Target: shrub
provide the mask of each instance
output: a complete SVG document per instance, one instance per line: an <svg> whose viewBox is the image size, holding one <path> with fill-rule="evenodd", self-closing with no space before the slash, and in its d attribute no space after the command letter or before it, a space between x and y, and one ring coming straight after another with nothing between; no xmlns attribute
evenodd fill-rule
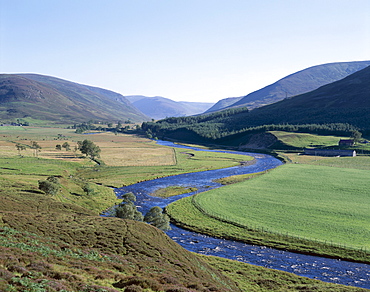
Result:
<svg viewBox="0 0 370 292"><path fill-rule="evenodd" d="M131 285L125 288L127 289L123 290L126 292L140 292L144 290L139 286L135 285Z"/></svg>

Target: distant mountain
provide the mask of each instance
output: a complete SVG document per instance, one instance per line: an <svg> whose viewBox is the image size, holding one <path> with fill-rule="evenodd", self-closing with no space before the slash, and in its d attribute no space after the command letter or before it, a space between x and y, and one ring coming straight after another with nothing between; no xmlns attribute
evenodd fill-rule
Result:
<svg viewBox="0 0 370 292"><path fill-rule="evenodd" d="M358 61L356 62L346 62L332 63L315 66L308 68L285 77L276 82L261 89L251 93L241 98L234 103L221 107L216 105L208 110L207 112L215 111L232 107L247 107L251 109L274 103L283 99L308 92L316 89L324 85L337 81L370 65L370 61ZM224 100L219 101L223 102Z"/></svg>
<svg viewBox="0 0 370 292"><path fill-rule="evenodd" d="M191 142L208 142L235 145L242 145L248 133L276 129L288 128L294 131L293 125L307 131L340 131L349 133L356 128L370 136L370 66L337 81L323 86L313 91L307 93L282 100L273 104L251 110L244 108L234 108L213 113L179 119L173 118L163 120L156 123L145 123L144 129L149 130L160 139L174 139Z"/></svg>
<svg viewBox="0 0 370 292"><path fill-rule="evenodd" d="M140 122L150 119L132 106L129 101L119 94L108 90L76 83L53 77L35 74L0 74L0 120L9 121L20 118L31 118L36 120L49 121L55 123L74 123L85 122L90 120L107 121L130 120L134 122Z"/></svg>
<svg viewBox="0 0 370 292"><path fill-rule="evenodd" d="M205 112L206 113L218 111L229 107L241 100L244 97L242 96L240 97L231 97L223 99L220 100Z"/></svg>
<svg viewBox="0 0 370 292"><path fill-rule="evenodd" d="M138 95L125 97L137 108L146 115L154 119L162 119L168 117L174 117L194 115L202 113L212 106L214 103L190 102L181 102L174 101L170 99L158 96L153 97L149 97Z"/></svg>
<svg viewBox="0 0 370 292"><path fill-rule="evenodd" d="M270 105L253 110L246 117L245 122L249 124L260 125L258 124L285 123L297 124L312 123L347 123L363 129L370 129L370 65L366 68L352 74L341 80L328 84L310 92L290 98L281 101Z"/></svg>

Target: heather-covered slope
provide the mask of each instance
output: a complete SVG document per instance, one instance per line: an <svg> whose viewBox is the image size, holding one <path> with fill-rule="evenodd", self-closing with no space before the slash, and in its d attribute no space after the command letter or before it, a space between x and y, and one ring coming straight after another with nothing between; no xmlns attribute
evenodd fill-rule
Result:
<svg viewBox="0 0 370 292"><path fill-rule="evenodd" d="M74 123L83 122L91 120L112 122L129 119L138 122L149 119L131 105L127 100L123 103L116 100L120 98L124 100L124 97L116 93L106 90L79 84L53 77L34 74L2 74L0 77L0 119L3 121L13 121L17 119L24 119L31 118L34 120L48 121L52 123Z"/></svg>
<svg viewBox="0 0 370 292"><path fill-rule="evenodd" d="M124 288L138 286L142 289L126 291L141 291L145 288L152 289L147 291L227 291L231 292L240 291L235 283L207 264L195 255L187 251L174 242L160 230L145 223L115 218L100 217L85 209L66 203L58 203L47 195L23 191L20 195L0 193L0 291L13 286L13 291L29 291L26 287L48 288L48 291L100 291L117 292Z"/></svg>
<svg viewBox="0 0 370 292"><path fill-rule="evenodd" d="M360 61L356 62L348 62L332 63L315 66L308 68L285 77L274 83L254 92L250 93L234 103L221 108L214 106L206 112L210 112L231 107L243 107L245 106L251 109L274 103L287 98L314 90L324 85L337 81L370 65L370 61Z"/></svg>

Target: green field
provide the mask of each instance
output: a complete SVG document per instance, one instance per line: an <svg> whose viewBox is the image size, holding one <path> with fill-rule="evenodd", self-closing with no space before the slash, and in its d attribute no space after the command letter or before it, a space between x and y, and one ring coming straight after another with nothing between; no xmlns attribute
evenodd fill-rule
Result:
<svg viewBox="0 0 370 292"><path fill-rule="evenodd" d="M317 135L313 134L303 133L296 133L281 131L270 131L275 136L282 142L287 145L299 148L313 147L317 148L321 147L325 147L338 145L339 139L348 139L348 137L330 136Z"/></svg>
<svg viewBox="0 0 370 292"><path fill-rule="evenodd" d="M370 192L370 171L351 169L344 169L306 165L288 164L257 178L241 183L228 186L201 194L196 197L196 202L209 214L245 225L254 229L263 228L268 231L319 240L325 242L344 245L349 247L370 249Z"/></svg>
<svg viewBox="0 0 370 292"><path fill-rule="evenodd" d="M329 135L325 136L326 135L319 135L306 133L302 133L279 131L270 131L270 133L274 135L280 142L286 145L296 148L335 148L337 149L340 139L350 139L349 137L333 136ZM364 151L370 151L370 143L365 144L363 143L357 143L349 148L355 150L360 154Z"/></svg>

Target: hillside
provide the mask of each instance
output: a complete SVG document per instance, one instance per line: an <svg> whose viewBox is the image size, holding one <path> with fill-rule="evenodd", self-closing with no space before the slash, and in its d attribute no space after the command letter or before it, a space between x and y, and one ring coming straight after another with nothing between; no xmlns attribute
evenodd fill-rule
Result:
<svg viewBox="0 0 370 292"><path fill-rule="evenodd" d="M337 81L370 65L370 61L360 61L356 62L348 62L332 63L314 66L292 74L281 79L276 82L261 89L251 93L237 100L232 104L226 104L221 108L222 102L227 102L228 99L222 100L206 112L211 112L232 107L247 107L251 109L274 103L287 98L314 90L324 85Z"/></svg>
<svg viewBox="0 0 370 292"><path fill-rule="evenodd" d="M127 99L137 108L146 115L154 119L162 119L168 117L174 117L194 115L202 113L212 106L212 103L192 102L181 102L174 101L170 99L158 96L150 97L136 95L134 96L126 96Z"/></svg>
<svg viewBox="0 0 370 292"><path fill-rule="evenodd" d="M166 119L155 123L148 123L143 125L144 130L150 130L160 138L170 138L191 141L236 144L244 143L243 136L254 127L269 125L266 130L289 130L287 124L293 125L316 124L317 126L306 126L305 131L327 131L343 135L348 135L356 128L366 134L370 133L369 117L370 113L370 66L343 79L321 87L308 93L283 100L279 102L249 111L245 108L231 109L196 117Z"/></svg>
<svg viewBox="0 0 370 292"><path fill-rule="evenodd" d="M12 122L17 119L47 121L50 123L77 123L92 120L106 122L114 122L120 120L129 120L137 122L148 120L148 118L131 105L124 97L119 94L103 89L79 84L53 77L34 74L0 74L0 119L4 122Z"/></svg>
<svg viewBox="0 0 370 292"><path fill-rule="evenodd" d="M117 292L126 287L137 290L124 290L128 291L141 291L145 288L149 288L153 291L240 291L234 283L193 254L187 251L175 243L160 230L144 223L128 220L95 216L88 210L65 203L59 203L44 195L23 191L27 198L22 198L22 192L18 195L1 193L0 200L0 245L6 247L1 249L0 282L0 290L4 292L8 284L12 284L14 291L31 291L24 287L45 288L53 289L49 291L96 291Z"/></svg>
<svg viewBox="0 0 370 292"><path fill-rule="evenodd" d="M243 96L241 97L233 97L225 98L220 100L205 112L206 113L208 113L222 110L231 106L242 99L243 97Z"/></svg>

